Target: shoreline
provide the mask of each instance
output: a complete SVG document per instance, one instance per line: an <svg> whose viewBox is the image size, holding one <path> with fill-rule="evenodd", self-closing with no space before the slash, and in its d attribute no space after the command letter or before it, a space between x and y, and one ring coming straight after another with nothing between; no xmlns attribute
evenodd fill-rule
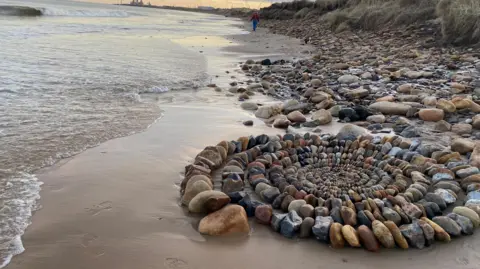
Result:
<svg viewBox="0 0 480 269"><path fill-rule="evenodd" d="M40 204L43 208L34 213L31 224L22 237L26 251L19 255L15 256L7 268L28 268L30 263L33 268L50 268L61 261L78 260L81 268L84 259L75 255L84 256L87 246L105 236L100 232L90 232L86 230L102 230L104 224L96 223L87 229L70 222L74 220L84 223L97 220L89 219L117 209L116 205L123 202L115 191L108 188L97 193L96 187L106 187L109 183L115 189L117 183L97 175L108 174L119 164L115 156L107 162L104 157L110 158L111 153L127 153L123 158L138 160L136 164L151 170L152 160L143 161L135 158L135 154L142 154L148 159L150 154L149 143L155 144L160 153L157 159L161 162L170 158L162 148L164 141L158 141L158 135L166 131L162 129L170 129L169 136L173 139L178 131L177 125L186 119L205 115L203 123L210 134L200 139L206 142L212 142L213 134L218 134L221 128L231 128L223 135L225 140L239 132L246 134L253 131L261 133L278 131L267 126L249 112L242 110L232 96L228 96L228 91L215 92L211 87L199 90L187 91L173 91L162 94L162 104L163 116L154 122L146 129L132 135L113 139L58 162L52 166L39 169L35 173L44 184L41 193ZM228 86L227 82L232 80L231 75L241 78L244 74L235 70L227 76L224 71L239 68L235 62L244 58L255 58L248 56L258 45L257 40L250 40L242 35L218 37L237 44L222 45L220 51L216 45L211 46L198 44L193 48L202 47L209 63L208 74L212 79L212 83L216 83L224 87ZM203 143L194 142L199 138L194 135L196 128L204 127L194 121L187 125L192 125L192 135L187 136L193 142L188 146L184 145L180 152L171 147L167 152L175 152L176 160L172 165L163 165L171 172L161 185L168 189L164 194L171 198L165 202L175 204L177 192L175 184L180 182L178 174ZM55 253L61 253L60 248L71 246L73 257L68 258L57 256L51 257L50 265L43 267L38 259L45 259L50 248ZM136 176L120 168L112 177L121 177L124 181L120 189L123 194L128 193L129 179L125 178L124 173L134 178ZM151 184L156 185L152 178L163 173L157 170L154 174L147 174L136 171ZM255 127L245 127L241 122L249 118L255 122ZM143 206L148 207L155 206L155 201L151 200L134 211L142 211ZM183 212L183 208L175 206L167 215ZM133 147L131 153L122 151L124 142ZM260 95L257 102L271 102L271 99ZM120 220L113 216L109 216L112 223L118 223ZM281 58L284 51L277 51L274 56ZM98 258L105 254L94 251L94 257ZM146 186L137 186L136 190L142 192L149 190L141 190ZM143 149L137 150L137 144L144 144ZM265 53L260 50L255 56L260 57ZM87 176L80 171L89 171L93 173ZM106 162L114 166L106 169ZM95 166L100 163L104 163L101 168ZM147 214L156 214L154 209ZM148 137L147 142L143 141L143 137ZM285 38L289 44L295 43ZM211 107L212 103L221 107ZM56 246L53 242L63 242ZM113 197L103 199L104 195ZM126 209L121 205L119 211ZM269 51L276 47L271 45ZM150 197L159 195L151 193ZM291 56L296 54L292 49ZM284 37L276 37L276 41ZM95 178L94 182L87 179ZM85 229L85 232L77 232ZM84 165L88 167L79 168Z"/></svg>
<svg viewBox="0 0 480 269"><path fill-rule="evenodd" d="M419 265L429 268L469 268L480 259L473 253L478 247L479 235L457 239L447 246L438 244L428 249L412 251L384 250L377 256L366 255L362 250L335 250L311 240L288 240L251 220L253 232L248 240L232 241L228 239L206 238L197 233L195 225L199 217L186 215L184 209L178 205L178 184L182 181L179 173L205 145L213 144L223 139L230 140L242 135L266 133L275 134L283 131L269 127L249 112L231 104L239 103L224 95L228 91L224 90L216 94L212 88L199 91L169 93L174 102L166 106L165 116L145 131L129 136L107 141L41 173L39 177L45 182L41 203L45 200L45 208L35 214L32 225L27 230L25 241L26 252L15 258L8 268L47 268L67 266L75 268L110 268L154 267L163 264L163 268L209 268L213 265L232 267L231 262L242 264L236 268L250 267L298 266L299 261L305 266L312 267L327 261L334 268L343 268L346 263L353 263L360 268L368 268L372 266L388 266L394 268ZM246 45L230 48L242 60L256 58L251 55L241 55L254 52L258 40L251 40L250 45ZM211 81L225 87L229 78L220 77ZM242 127L242 119L254 120L254 128ZM451 252L451 247L466 251L463 257ZM221 63L221 56L212 56L210 62ZM335 131L331 126L319 126L324 132ZM212 261L211 253L217 253L222 258ZM280 59L285 50L280 46L277 54ZM270 97L260 97L259 102L272 101ZM232 40L242 41L241 36L231 36ZM263 255L258 255L258 246L262 247ZM291 257L309 257L301 261ZM253 73L248 75L254 80L257 74ZM443 258L431 260L432 255ZM244 256L252 257L246 262ZM285 37L283 41L288 42L290 38ZM257 53L260 60L265 57Z"/></svg>

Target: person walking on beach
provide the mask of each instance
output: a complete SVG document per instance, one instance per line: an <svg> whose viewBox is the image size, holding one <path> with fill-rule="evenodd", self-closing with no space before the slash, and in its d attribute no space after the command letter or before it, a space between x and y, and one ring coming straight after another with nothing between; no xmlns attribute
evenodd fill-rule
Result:
<svg viewBox="0 0 480 269"><path fill-rule="evenodd" d="M257 26L260 20L260 16L259 15L257 12L254 12L250 20L251 22L252 20L253 26L253 31L256 31Z"/></svg>

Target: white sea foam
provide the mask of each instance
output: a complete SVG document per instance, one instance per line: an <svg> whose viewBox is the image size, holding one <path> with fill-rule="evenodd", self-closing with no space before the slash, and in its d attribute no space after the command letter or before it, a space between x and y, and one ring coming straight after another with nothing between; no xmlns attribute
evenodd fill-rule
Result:
<svg viewBox="0 0 480 269"><path fill-rule="evenodd" d="M33 175L22 173L12 177L0 179L0 269L8 264L13 256L22 253L24 250L21 238L31 221L32 213L39 208L38 201L40 198L39 191L40 193L42 183Z"/></svg>
<svg viewBox="0 0 480 269"><path fill-rule="evenodd" d="M140 91L140 93L161 93L168 92L169 90L169 88L165 86L156 86Z"/></svg>
<svg viewBox="0 0 480 269"><path fill-rule="evenodd" d="M50 8L41 8L43 16L51 16L74 17L129 17L130 15L129 13L123 10L119 10L97 9L63 9L48 7Z"/></svg>

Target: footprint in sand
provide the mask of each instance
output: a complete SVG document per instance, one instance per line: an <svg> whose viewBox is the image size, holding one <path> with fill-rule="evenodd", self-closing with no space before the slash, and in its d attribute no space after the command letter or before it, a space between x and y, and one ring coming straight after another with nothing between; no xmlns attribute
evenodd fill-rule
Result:
<svg viewBox="0 0 480 269"><path fill-rule="evenodd" d="M166 258L164 264L168 269L188 269L189 267L187 262L181 259L175 258Z"/></svg>
<svg viewBox="0 0 480 269"><path fill-rule="evenodd" d="M112 209L112 202L110 201L105 201L88 208L86 208L87 212L93 216L97 215L103 211Z"/></svg>
<svg viewBox="0 0 480 269"><path fill-rule="evenodd" d="M84 235L83 234L81 241L81 245L85 248L87 248L93 241L97 240L98 236L97 236L93 234L88 233Z"/></svg>
<svg viewBox="0 0 480 269"><path fill-rule="evenodd" d="M464 257L458 257L460 258L456 258L456 262L459 264L464 265L469 265L469 261L468 258Z"/></svg>

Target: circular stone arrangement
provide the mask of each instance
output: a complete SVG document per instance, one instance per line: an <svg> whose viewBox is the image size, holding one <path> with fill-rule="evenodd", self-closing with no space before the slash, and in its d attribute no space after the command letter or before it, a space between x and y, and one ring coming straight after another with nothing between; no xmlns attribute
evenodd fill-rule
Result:
<svg viewBox="0 0 480 269"><path fill-rule="evenodd" d="M419 141L411 141L397 136L375 137L364 133L351 141L340 133L336 136L311 134L274 136L241 137L236 141L222 141L216 146L207 147L196 156L194 163L186 167L184 180L181 185L182 202L192 213L209 213L199 222L199 233L210 235L219 235L250 232L248 217L254 217L260 223L269 225L276 231L289 238L297 236L303 238L314 237L337 248L346 246L363 247L370 251L376 251L382 246L388 248L422 248L436 241L450 242L452 236L471 235L480 224L480 172L478 168L468 165L458 152L440 151L433 145L424 145ZM221 191L214 190L213 173L221 168ZM463 189L468 193L463 206L458 198Z"/></svg>

